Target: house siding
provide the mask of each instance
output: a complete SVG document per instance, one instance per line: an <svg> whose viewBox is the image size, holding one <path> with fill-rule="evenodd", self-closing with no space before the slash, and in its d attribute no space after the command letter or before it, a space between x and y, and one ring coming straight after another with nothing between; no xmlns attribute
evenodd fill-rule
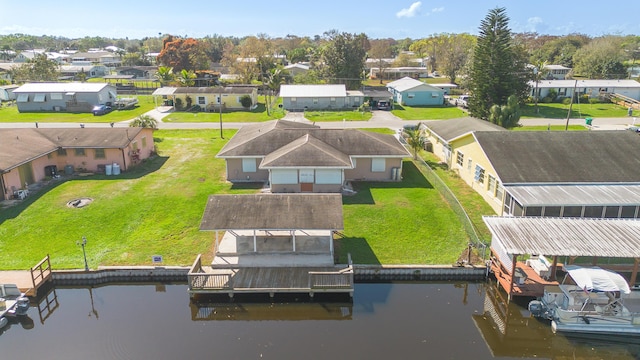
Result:
<svg viewBox="0 0 640 360"><path fill-rule="evenodd" d="M258 169L258 166L261 159L256 159L256 172L244 172L243 169L242 158L226 158L227 170L227 180L232 182L261 181L265 181L265 182L269 180L269 170L264 170Z"/></svg>
<svg viewBox="0 0 640 360"><path fill-rule="evenodd" d="M218 110L218 97L221 95L217 93L201 93L193 92L195 93L177 94L172 95L172 98L177 99L181 99L183 106L186 106L186 98L190 97L192 101L192 106L197 105L204 109L211 104L210 110L213 110L213 107ZM240 101L243 96L248 95L252 98L252 106L256 105L258 101L257 90L254 88L251 94L243 93L222 93L222 103L227 110L245 110ZM200 97L204 97L205 103L203 104L199 104L198 99Z"/></svg>
<svg viewBox="0 0 640 360"><path fill-rule="evenodd" d="M392 179L392 168L402 168L402 159L396 158L385 158L385 170L380 172L371 172L372 164L372 158L356 158L356 167L353 169L345 169L345 180L380 181L397 181Z"/></svg>
<svg viewBox="0 0 640 360"><path fill-rule="evenodd" d="M18 112L60 111L89 112L97 105L115 101L114 97L109 93L116 93L115 87L111 86L107 86L96 92L76 92L74 96L68 95L64 93L54 92L52 93L62 94L62 99L58 100L51 100L52 91L43 91L24 93L28 95L28 102L17 102ZM45 102L35 102L33 101L36 94L45 94ZM76 106L71 107L75 99Z"/></svg>
<svg viewBox="0 0 640 360"><path fill-rule="evenodd" d="M411 90L400 92L396 93L396 102L397 102L403 105L414 106L425 106L442 105L444 102L444 91L433 91Z"/></svg>
<svg viewBox="0 0 640 360"><path fill-rule="evenodd" d="M346 97L334 97L335 101L331 101L332 97L322 97L314 98L298 97L294 98L297 100L292 101L292 97L283 97L283 107L287 110L317 110L342 109L348 107L348 102Z"/></svg>

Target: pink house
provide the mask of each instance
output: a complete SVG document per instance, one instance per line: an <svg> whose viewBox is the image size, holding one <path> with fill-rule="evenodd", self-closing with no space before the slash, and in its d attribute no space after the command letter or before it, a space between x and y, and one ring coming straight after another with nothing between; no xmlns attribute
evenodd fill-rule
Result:
<svg viewBox="0 0 640 360"><path fill-rule="evenodd" d="M149 128L131 128L47 128L17 129L0 129L0 199L10 199L15 192L56 173L60 174L78 171L95 172L104 172L107 167L115 167L115 163L124 172L152 154L154 150L153 130Z"/></svg>

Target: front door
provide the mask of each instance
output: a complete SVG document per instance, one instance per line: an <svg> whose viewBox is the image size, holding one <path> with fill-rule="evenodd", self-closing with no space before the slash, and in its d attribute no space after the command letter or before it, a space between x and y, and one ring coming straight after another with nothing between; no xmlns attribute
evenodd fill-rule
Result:
<svg viewBox="0 0 640 360"><path fill-rule="evenodd" d="M312 169L301 169L299 172L299 180L301 191L302 192L313 192L314 174L314 170Z"/></svg>

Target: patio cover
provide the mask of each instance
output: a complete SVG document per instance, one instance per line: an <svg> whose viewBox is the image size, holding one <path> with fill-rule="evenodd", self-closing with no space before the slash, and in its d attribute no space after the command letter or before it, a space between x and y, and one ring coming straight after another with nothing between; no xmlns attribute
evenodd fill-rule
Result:
<svg viewBox="0 0 640 360"><path fill-rule="evenodd" d="M209 231L218 230L340 230L344 228L343 222L342 199L340 194L248 194L244 195L211 195L208 199L199 230Z"/></svg>

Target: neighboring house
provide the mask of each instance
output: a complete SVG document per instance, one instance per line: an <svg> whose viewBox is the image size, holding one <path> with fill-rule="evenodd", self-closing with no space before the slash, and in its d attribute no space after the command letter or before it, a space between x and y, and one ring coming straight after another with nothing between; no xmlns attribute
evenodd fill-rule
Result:
<svg viewBox="0 0 640 360"><path fill-rule="evenodd" d="M310 67L308 64L296 63L294 64L290 64L284 67L284 68L291 77L294 77L301 74L305 74L309 71Z"/></svg>
<svg viewBox="0 0 640 360"><path fill-rule="evenodd" d="M395 102L402 105L415 106L444 105L444 90L440 88L409 77L406 77L389 83L388 82L387 87L392 94Z"/></svg>
<svg viewBox="0 0 640 360"><path fill-rule="evenodd" d="M559 97L571 97L575 90L578 95L587 95L591 97L596 97L607 94L619 94L636 100L640 100L640 83L635 80L543 80L538 82L537 87L541 98L546 97L552 89L555 91ZM535 81L530 81L529 85L531 89L531 96L534 96L536 85Z"/></svg>
<svg viewBox="0 0 640 360"><path fill-rule="evenodd" d="M347 91L345 84L329 84L327 85L281 85L280 92L284 109L293 111L310 110L328 110L351 109L362 105L364 95L359 91Z"/></svg>
<svg viewBox="0 0 640 360"><path fill-rule="evenodd" d="M192 106L197 105L204 111L218 111L222 103L222 110L245 110L246 108L242 106L241 99L244 96L249 96L252 101L252 108L256 107L258 100L257 89L254 87L229 86L225 87L164 87L156 89L153 94L156 106L164 105L165 106L174 106L177 99L182 102L183 106L187 106L187 98L190 98Z"/></svg>
<svg viewBox="0 0 640 360"><path fill-rule="evenodd" d="M11 70L18 67L22 66L22 64L20 63L4 62L0 62L0 80L6 80L10 82L11 82Z"/></svg>
<svg viewBox="0 0 640 360"><path fill-rule="evenodd" d="M87 52L79 52L72 55L72 63L81 62L89 62L95 64L100 64L106 66L118 66L121 62L119 55L112 53L108 51L91 51Z"/></svg>
<svg viewBox="0 0 640 360"><path fill-rule="evenodd" d="M389 101L391 104L393 101L393 95L388 91L386 87L380 86L382 87L365 87L363 90L364 100L369 102L370 106L374 106L379 101Z"/></svg>
<svg viewBox="0 0 640 360"><path fill-rule="evenodd" d="M52 176L52 167L58 173L67 173L75 171L104 172L105 165L117 163L123 172L150 156L154 151L153 129L147 128L110 128L44 128L0 129L0 199L11 199L14 191L42 180L48 176Z"/></svg>
<svg viewBox="0 0 640 360"><path fill-rule="evenodd" d="M157 72L157 66L128 66L126 67L121 67L116 69L117 75L132 75L134 79L154 79Z"/></svg>
<svg viewBox="0 0 640 360"><path fill-rule="evenodd" d="M44 49L35 49L31 50L26 50L19 53L16 56L13 60L14 63L24 63L32 60L38 55L43 54L45 53Z"/></svg>
<svg viewBox="0 0 640 360"><path fill-rule="evenodd" d="M61 77L71 79L79 79L79 74L83 72L86 79L91 78L102 77L108 74L108 71L105 66L101 65L96 65L86 64L84 65L62 65L59 67L60 75Z"/></svg>
<svg viewBox="0 0 640 360"><path fill-rule="evenodd" d="M546 69L547 73L547 79L549 80L553 79L558 80L565 80L566 77L572 69L564 66L562 65L547 65L543 67Z"/></svg>
<svg viewBox="0 0 640 360"><path fill-rule="evenodd" d="M402 160L410 155L395 136L353 129L322 129L315 125L279 120L264 123L243 126L215 157L225 159L227 180L234 182L268 182L271 192L340 192L345 182L358 180L377 181L401 181Z"/></svg>
<svg viewBox="0 0 640 360"><path fill-rule="evenodd" d="M452 149L452 169L458 172L461 178L483 197L498 215L515 216L620 218L638 218L638 208L640 204L640 161L637 156L637 151L640 147L640 137L635 133L628 131L551 132L546 131L478 131Z"/></svg>
<svg viewBox="0 0 640 360"><path fill-rule="evenodd" d="M375 58L367 58L365 62L365 69L367 70L371 70L371 68L376 67L380 67L380 60L390 68L395 60L394 58L385 58L381 59Z"/></svg>
<svg viewBox="0 0 640 360"><path fill-rule="evenodd" d="M432 84L435 86L442 89L443 90L445 95L447 95L451 93L451 89L454 89L458 87L458 85L450 83L439 83L437 84Z"/></svg>
<svg viewBox="0 0 640 360"><path fill-rule="evenodd" d="M19 88L19 85L3 85L5 86L0 86L0 101L9 101L17 99L13 91L18 88Z"/></svg>
<svg viewBox="0 0 640 360"><path fill-rule="evenodd" d="M117 97L117 92L115 87L111 85L103 83L28 83L14 90L19 113L20 112L59 111L74 112L91 112L94 106L101 104L108 104L114 102Z"/></svg>
<svg viewBox="0 0 640 360"><path fill-rule="evenodd" d="M474 141L473 136L473 132L478 131L509 131L500 126L484 120L470 117L463 118L451 119L446 121L440 120L430 120L421 122L420 129L424 135L425 140L432 144L432 153L446 163L449 168L453 168L455 159L451 158L458 148Z"/></svg>
<svg viewBox="0 0 640 360"><path fill-rule="evenodd" d="M427 77L429 73L427 67L389 67L383 69L382 74L382 79L400 79L406 77L416 78L423 77ZM372 67L369 72L369 77L372 79L380 79L380 71L379 67Z"/></svg>

